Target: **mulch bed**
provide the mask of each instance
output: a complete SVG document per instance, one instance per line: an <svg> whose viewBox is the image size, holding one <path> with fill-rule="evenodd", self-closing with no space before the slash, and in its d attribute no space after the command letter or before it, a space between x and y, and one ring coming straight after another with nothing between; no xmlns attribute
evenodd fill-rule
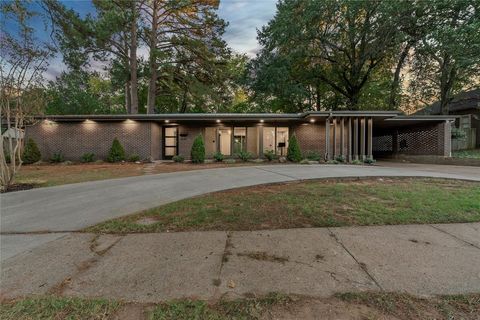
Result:
<svg viewBox="0 0 480 320"><path fill-rule="evenodd" d="M18 191L33 189L36 186L33 184L26 183L24 184L14 184L8 187L6 190L0 189L0 193L4 193Z"/></svg>

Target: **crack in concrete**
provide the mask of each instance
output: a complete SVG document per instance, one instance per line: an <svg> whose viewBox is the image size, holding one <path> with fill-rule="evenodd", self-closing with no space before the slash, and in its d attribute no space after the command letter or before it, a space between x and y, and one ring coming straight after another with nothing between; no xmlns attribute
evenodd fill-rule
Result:
<svg viewBox="0 0 480 320"><path fill-rule="evenodd" d="M74 273L66 277L61 281L55 285L54 285L47 291L51 294L62 295L64 291L73 280L73 279L77 277L91 268L100 261L100 258L107 252L116 245L116 244L125 237L120 237L113 243L105 249L98 252L94 250L95 246L97 245L96 242L101 235L96 234L90 241L90 245L89 250L97 256L83 261L78 265L76 265L77 269Z"/></svg>
<svg viewBox="0 0 480 320"><path fill-rule="evenodd" d="M220 266L219 266L217 278L213 279L212 280L212 284L217 287L213 295L214 297L218 296L219 292L219 288L222 282L221 279L221 274L225 263L228 262L228 258L231 254L230 249L232 246L231 240L232 234L231 230L225 233L227 234L226 235L225 244L223 252L221 256Z"/></svg>
<svg viewBox="0 0 480 320"><path fill-rule="evenodd" d="M365 263L359 261L348 249L340 240L334 232L329 228L326 229L329 231L331 237L333 237L338 244L351 256L358 265L366 274L377 286L380 290L384 291L384 289L368 270L368 269Z"/></svg>
<svg viewBox="0 0 480 320"><path fill-rule="evenodd" d="M474 247L475 248L480 250L480 247L475 244L461 238L451 233L444 230L433 225L429 224L428 226L429 226L436 230L446 234L456 239L457 240Z"/></svg>
<svg viewBox="0 0 480 320"><path fill-rule="evenodd" d="M289 178L295 181L300 181L303 180L297 177L292 176L285 174L280 173L273 171L258 167L255 167L255 169L263 171L274 174L285 177Z"/></svg>

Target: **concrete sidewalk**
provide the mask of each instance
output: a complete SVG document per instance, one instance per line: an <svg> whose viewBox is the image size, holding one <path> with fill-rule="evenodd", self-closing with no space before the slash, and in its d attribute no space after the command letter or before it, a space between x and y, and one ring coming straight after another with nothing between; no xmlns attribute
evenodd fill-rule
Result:
<svg viewBox="0 0 480 320"><path fill-rule="evenodd" d="M183 298L218 299L223 295L240 296L247 293L264 294L273 291L322 297L337 292L372 290L399 291L420 295L480 292L480 223L463 224L386 226L371 227L317 228L243 232L199 232L131 234L125 236L72 233L6 260L2 265L1 297L10 298L30 294L56 293L69 296L104 297L140 302L155 302Z"/></svg>

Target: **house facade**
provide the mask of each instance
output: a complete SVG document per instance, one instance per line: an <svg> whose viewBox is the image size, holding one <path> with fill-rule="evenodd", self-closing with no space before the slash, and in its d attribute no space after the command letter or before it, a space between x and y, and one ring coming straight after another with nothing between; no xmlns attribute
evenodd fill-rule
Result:
<svg viewBox="0 0 480 320"><path fill-rule="evenodd" d="M447 116L406 116L398 112L384 111L337 111L333 112L310 112L294 114L164 114L142 115L64 115L39 117L34 124L26 128L26 137L35 140L45 160L49 159L54 153L62 153L67 160L78 160L86 153L94 153L97 159L105 159L114 138L118 138L128 155L136 154L142 159L158 160L162 159L167 160L178 154L189 159L191 147L196 136L203 135L207 157L212 157L217 151L228 157L233 157L241 151L249 152L255 157L261 158L268 151L272 151L279 156L286 155L289 142L292 135L296 136L303 153L315 152L327 161L342 155L347 161L360 160L369 158L390 157L403 154L412 156L421 155L444 157L450 156L450 124L455 119Z"/></svg>

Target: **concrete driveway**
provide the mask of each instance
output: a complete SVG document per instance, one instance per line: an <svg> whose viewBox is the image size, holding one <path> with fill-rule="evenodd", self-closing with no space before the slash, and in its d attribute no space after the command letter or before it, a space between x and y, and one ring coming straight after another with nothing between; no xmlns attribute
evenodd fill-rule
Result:
<svg viewBox="0 0 480 320"><path fill-rule="evenodd" d="M412 176L450 178L480 181L480 168L470 167L419 165L410 165L390 163L384 163L374 166L330 165L269 165L212 169L142 176L82 183L1 194L1 233L65 232L78 230L100 222L171 202L215 191L261 184L309 179L340 177L391 176Z"/></svg>

